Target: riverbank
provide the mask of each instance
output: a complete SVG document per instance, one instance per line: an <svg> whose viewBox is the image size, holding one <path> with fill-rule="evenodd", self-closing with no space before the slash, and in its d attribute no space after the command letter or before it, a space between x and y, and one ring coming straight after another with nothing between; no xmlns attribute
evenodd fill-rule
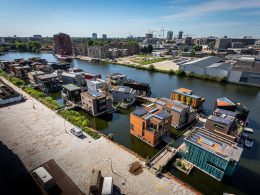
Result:
<svg viewBox="0 0 260 195"><path fill-rule="evenodd" d="M143 168L143 172L139 175L133 175L128 171L130 164L137 161L144 166L144 161L124 149L116 144L103 137L96 140L92 138L87 134L81 139L76 137L69 132L69 129L73 128L72 124L65 120L59 115L45 106L40 102L36 100L17 87L13 85L11 86L28 98L25 102L5 107L0 109L0 116L1 126L0 135L2 143L17 155L18 155L27 170L32 170L50 159L54 159L58 164L79 187L84 193L88 193L92 169L94 168L102 171L102 176L113 176L114 184L120 189L122 194L196 194L197 192L173 179L170 179L166 177L158 178L146 169ZM105 160L109 158L113 161L113 170L122 177L115 176L111 169L109 161ZM126 179L125 185L121 177ZM8 172L8 168L4 171Z"/></svg>
<svg viewBox="0 0 260 195"><path fill-rule="evenodd" d="M161 61L155 62L156 63L141 64L137 64L132 62L128 60L123 61L121 60L105 60L107 59L101 60L101 62L108 63L125 66L137 69L150 71L151 72L156 72L179 76L182 77L187 77L199 79L216 82L225 83L227 82L226 78L217 77L213 77L206 75L200 75L192 73L186 73L178 69L180 67L167 58L166 58ZM77 56L76 59L78 59L90 62L94 59L86 56Z"/></svg>

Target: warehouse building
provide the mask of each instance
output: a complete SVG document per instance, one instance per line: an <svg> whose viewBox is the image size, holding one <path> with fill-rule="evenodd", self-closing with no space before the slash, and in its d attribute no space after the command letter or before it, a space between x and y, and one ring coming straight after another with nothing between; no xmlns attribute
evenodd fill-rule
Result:
<svg viewBox="0 0 260 195"><path fill-rule="evenodd" d="M186 63L180 64L179 69L187 73L191 73L201 75L205 75L221 77L226 77L229 75L229 71L230 71L232 67L231 64L225 63L224 63L220 57L214 56L209 56L201 58L200 58L193 61L190 61Z"/></svg>

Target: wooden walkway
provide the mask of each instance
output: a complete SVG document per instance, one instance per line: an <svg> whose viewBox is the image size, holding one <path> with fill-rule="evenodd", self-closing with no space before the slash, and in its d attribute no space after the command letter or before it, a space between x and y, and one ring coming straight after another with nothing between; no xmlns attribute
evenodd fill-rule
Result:
<svg viewBox="0 0 260 195"><path fill-rule="evenodd" d="M152 158L148 161L147 166L148 164L148 169L149 169L156 174L157 171L162 167L166 166L171 159L177 154L177 149L171 146L168 145L165 147L160 151Z"/></svg>

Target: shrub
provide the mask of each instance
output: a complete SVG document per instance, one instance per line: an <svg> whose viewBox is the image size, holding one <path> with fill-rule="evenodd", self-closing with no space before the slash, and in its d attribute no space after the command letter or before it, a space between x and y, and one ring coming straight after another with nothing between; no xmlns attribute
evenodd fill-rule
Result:
<svg viewBox="0 0 260 195"><path fill-rule="evenodd" d="M154 65L150 65L148 69L148 70L153 71L155 71L155 66Z"/></svg>

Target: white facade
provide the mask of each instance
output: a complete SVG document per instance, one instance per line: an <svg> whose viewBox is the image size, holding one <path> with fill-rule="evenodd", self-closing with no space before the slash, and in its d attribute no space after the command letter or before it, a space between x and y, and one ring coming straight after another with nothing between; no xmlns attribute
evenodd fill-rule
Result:
<svg viewBox="0 0 260 195"><path fill-rule="evenodd" d="M87 86L88 90L92 90L103 89L105 88L107 83L103 80L102 79L98 79L96 80L86 80L87 84Z"/></svg>
<svg viewBox="0 0 260 195"><path fill-rule="evenodd" d="M136 90L134 90L131 88L123 86L120 86L118 90L113 90L111 91L112 97L113 102L127 102L131 104L135 102L136 98Z"/></svg>

